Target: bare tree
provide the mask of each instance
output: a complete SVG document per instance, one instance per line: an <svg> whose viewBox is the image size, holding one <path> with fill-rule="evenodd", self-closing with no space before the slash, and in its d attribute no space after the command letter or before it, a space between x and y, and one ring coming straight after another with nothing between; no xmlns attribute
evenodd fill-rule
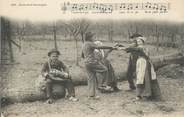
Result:
<svg viewBox="0 0 184 117"><path fill-rule="evenodd" d="M78 67L79 63L79 59L78 54L79 56L78 43L78 37L80 34L82 42L86 41L84 39L84 35L88 29L90 24L89 23L87 20L81 19L83 20L72 20L67 23L65 23L65 27L66 31L70 34L68 35L71 35L75 42L76 52L76 64Z"/></svg>
<svg viewBox="0 0 184 117"><path fill-rule="evenodd" d="M16 22L15 27L16 28L16 32L15 32L17 37L18 37L20 47L19 51L22 53L23 53L23 49L24 41L23 43L26 32L25 28L26 26L24 21L22 22Z"/></svg>
<svg viewBox="0 0 184 117"><path fill-rule="evenodd" d="M113 40L113 32L114 34L113 25L113 21L111 21L108 26L108 38L111 43Z"/></svg>
<svg viewBox="0 0 184 117"><path fill-rule="evenodd" d="M89 21L82 19L80 22L80 26L79 33L81 37L83 43L85 40L84 39L84 35L87 31L89 27L90 24Z"/></svg>
<svg viewBox="0 0 184 117"><path fill-rule="evenodd" d="M105 22L101 25L104 27L104 28L108 37L107 37L110 42L114 41L113 40L113 38L114 28L113 30L114 24L112 20L109 20Z"/></svg>
<svg viewBox="0 0 184 117"><path fill-rule="evenodd" d="M57 30L56 26L56 22L55 21L53 25L53 29L54 41L54 45L55 49L58 49L57 45L56 34L56 30Z"/></svg>
<svg viewBox="0 0 184 117"><path fill-rule="evenodd" d="M155 30L156 36L157 42L156 40L157 52L159 49L159 36L160 38L158 28L157 23L155 26Z"/></svg>
<svg viewBox="0 0 184 117"><path fill-rule="evenodd" d="M78 20L72 20L65 24L66 26L65 27L67 28L65 28L73 38L75 42L76 52L76 65L78 66L79 65L78 50L78 40L77 36L79 35L81 26L80 25L80 21Z"/></svg>

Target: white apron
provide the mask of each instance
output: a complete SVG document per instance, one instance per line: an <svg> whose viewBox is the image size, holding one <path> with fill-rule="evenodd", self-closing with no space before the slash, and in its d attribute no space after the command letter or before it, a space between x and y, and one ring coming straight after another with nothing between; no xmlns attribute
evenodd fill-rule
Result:
<svg viewBox="0 0 184 117"><path fill-rule="evenodd" d="M145 58L144 57L140 57L137 59L136 66L136 84L144 84L145 73L146 71L147 66L147 62ZM149 61L151 65L151 79L154 80L156 79L156 74L152 63Z"/></svg>

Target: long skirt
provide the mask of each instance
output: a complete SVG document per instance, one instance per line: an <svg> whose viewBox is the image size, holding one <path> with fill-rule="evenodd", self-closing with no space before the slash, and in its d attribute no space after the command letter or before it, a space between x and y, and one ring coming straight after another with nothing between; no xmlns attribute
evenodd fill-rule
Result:
<svg viewBox="0 0 184 117"><path fill-rule="evenodd" d="M145 97L153 99L161 99L161 93L160 88L158 82L158 80L156 79L152 80L151 75L152 77L151 72L151 63L150 65L149 61L147 61L146 70L145 69L144 83L142 84L137 84L137 90L136 88L137 92L137 96Z"/></svg>

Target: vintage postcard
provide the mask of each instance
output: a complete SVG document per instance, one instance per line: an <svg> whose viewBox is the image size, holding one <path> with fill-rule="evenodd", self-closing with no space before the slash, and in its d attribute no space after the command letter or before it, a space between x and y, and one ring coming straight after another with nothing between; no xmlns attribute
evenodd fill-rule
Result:
<svg viewBox="0 0 184 117"><path fill-rule="evenodd" d="M184 0L0 0L0 84L0 117L104 117L174 117L182 117L184 114L184 53Z"/></svg>

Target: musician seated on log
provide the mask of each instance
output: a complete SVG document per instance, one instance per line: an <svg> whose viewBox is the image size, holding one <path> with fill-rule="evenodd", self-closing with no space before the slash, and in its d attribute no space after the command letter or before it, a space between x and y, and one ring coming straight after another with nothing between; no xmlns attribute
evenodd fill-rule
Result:
<svg viewBox="0 0 184 117"><path fill-rule="evenodd" d="M51 104L52 102L53 104L53 100L52 87L54 83L60 83L61 81L61 85L64 85L68 92L68 96L67 96L70 101L78 101L77 97L76 99L75 96L75 91L73 83L70 74L69 76L69 71L67 67L65 66L63 62L58 59L60 54L60 52L56 49L52 49L52 50L48 52L48 57L49 57L48 61L44 64L41 72L43 77L45 78L46 82L46 89L47 103Z"/></svg>

